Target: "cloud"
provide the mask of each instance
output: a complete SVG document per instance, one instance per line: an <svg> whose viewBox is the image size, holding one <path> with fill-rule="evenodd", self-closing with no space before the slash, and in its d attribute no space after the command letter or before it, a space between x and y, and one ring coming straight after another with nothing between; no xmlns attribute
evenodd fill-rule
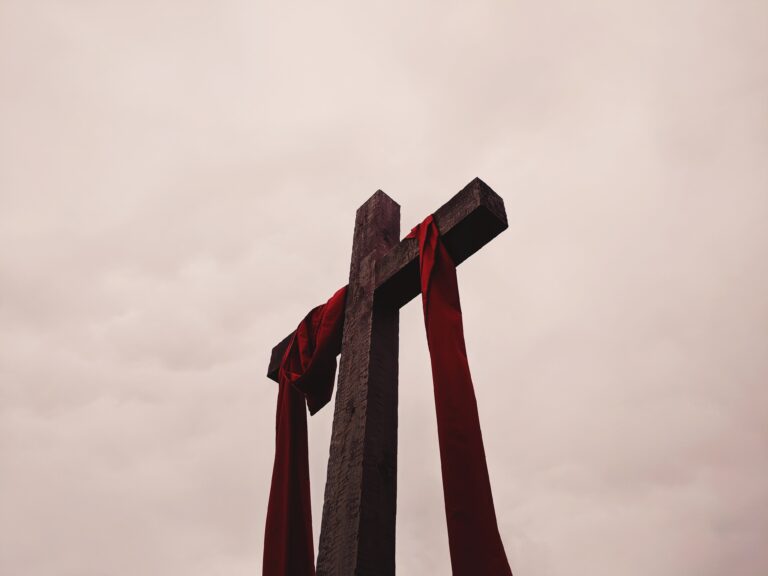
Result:
<svg viewBox="0 0 768 576"><path fill-rule="evenodd" d="M477 175L504 197L511 228L459 268L467 341L502 534L515 574L682 574L762 576L768 567L767 445L768 196L764 6L749 2L473 3L272 4L243 2L62 3L3 1L0 7L0 344L0 573L30 576L258 574L272 459L276 386L264 376L271 347L310 309L346 282L355 209L380 187L402 205L402 231L421 220ZM398 569L400 574L450 573L429 365L418 305L401 311ZM316 541L333 411L327 408L309 422Z"/></svg>

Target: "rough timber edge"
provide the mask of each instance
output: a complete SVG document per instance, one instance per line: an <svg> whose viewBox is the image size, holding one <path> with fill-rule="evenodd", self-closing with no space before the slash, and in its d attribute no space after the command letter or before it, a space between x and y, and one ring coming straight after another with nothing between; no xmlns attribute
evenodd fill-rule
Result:
<svg viewBox="0 0 768 576"><path fill-rule="evenodd" d="M503 199L479 178L477 177L434 213L435 220L444 242L456 265L460 264L507 228L508 224ZM418 245L417 240L406 238L376 263L376 276L377 296L389 301L393 305L402 306L419 294Z"/></svg>

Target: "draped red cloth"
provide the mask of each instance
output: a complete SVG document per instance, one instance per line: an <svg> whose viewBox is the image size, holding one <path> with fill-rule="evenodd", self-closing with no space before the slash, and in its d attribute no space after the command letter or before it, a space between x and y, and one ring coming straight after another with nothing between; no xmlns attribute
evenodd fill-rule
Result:
<svg viewBox="0 0 768 576"><path fill-rule="evenodd" d="M419 239L421 287L425 323L432 367L445 505L453 576L512 576L498 530L473 387L466 354L455 264L442 242L434 218L430 216L408 235ZM279 369L276 451L267 516L262 576L315 576L310 497L305 402L313 414L330 400L336 368L336 356L340 352L346 287L339 290L327 303L312 310L302 321L290 340Z"/></svg>
<svg viewBox="0 0 768 576"><path fill-rule="evenodd" d="M278 374L279 389L276 420L276 447L265 532L262 576L315 576L307 439L307 426L305 402L312 415L330 400L336 369L336 356L340 353L346 294L345 287L335 293L326 304L316 307L301 322L292 336L281 362Z"/></svg>
<svg viewBox="0 0 768 576"><path fill-rule="evenodd" d="M508 576L512 574L498 530L475 396L466 352L455 264L442 242L433 217L429 216L408 235L419 239L421 291L428 345L430 351L437 419L445 507L453 576Z"/></svg>

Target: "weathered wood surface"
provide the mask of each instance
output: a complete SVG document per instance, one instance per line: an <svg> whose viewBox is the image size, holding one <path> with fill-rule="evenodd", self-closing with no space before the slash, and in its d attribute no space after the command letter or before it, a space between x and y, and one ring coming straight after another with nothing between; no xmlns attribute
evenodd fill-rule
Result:
<svg viewBox="0 0 768 576"><path fill-rule="evenodd" d="M480 179L476 178L433 214L444 244L456 264L460 264L508 227L503 201L497 194ZM376 268L377 297L397 307L404 305L420 293L418 243L416 239L405 238L378 262Z"/></svg>
<svg viewBox="0 0 768 576"><path fill-rule="evenodd" d="M354 235L341 355L317 564L317 576L393 576L395 572L395 535L397 456L397 400L399 308L420 293L417 239L399 239L400 218L399 205L379 190L357 212ZM480 179L475 179L433 214L444 242L457 266L508 227L503 200ZM277 381L277 370L288 342L289 336L273 348L267 375Z"/></svg>
<svg viewBox="0 0 768 576"><path fill-rule="evenodd" d="M354 234L340 363L317 564L317 576L376 575L394 575L395 553L398 339L399 308L374 306L375 262L399 242L400 206L379 190L357 212Z"/></svg>
<svg viewBox="0 0 768 576"><path fill-rule="evenodd" d="M476 178L434 213L437 225L446 246L457 265L476 252L508 227L503 200L479 178ZM415 239L403 239L375 264L377 297L391 305L402 306L419 294L418 245ZM272 349L267 376L277 382L277 369L288 341L286 337Z"/></svg>

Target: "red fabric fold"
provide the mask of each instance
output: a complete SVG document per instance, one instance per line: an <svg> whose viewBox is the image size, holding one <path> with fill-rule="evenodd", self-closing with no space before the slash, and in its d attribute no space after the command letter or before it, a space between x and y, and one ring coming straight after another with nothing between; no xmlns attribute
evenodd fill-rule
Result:
<svg viewBox="0 0 768 576"><path fill-rule="evenodd" d="M276 421L276 448L266 522L262 576L311 576L315 575L307 438L306 404L312 415L330 400L336 371L336 356L340 353L346 295L345 287L335 293L326 304L316 307L302 320L292 337L282 359L278 374L279 388Z"/></svg>
<svg viewBox="0 0 768 576"><path fill-rule="evenodd" d="M425 323L432 368L445 505L453 576L508 576L512 574L498 530L475 396L466 352L455 264L442 242L433 217L429 216L408 235L419 239L421 290Z"/></svg>

